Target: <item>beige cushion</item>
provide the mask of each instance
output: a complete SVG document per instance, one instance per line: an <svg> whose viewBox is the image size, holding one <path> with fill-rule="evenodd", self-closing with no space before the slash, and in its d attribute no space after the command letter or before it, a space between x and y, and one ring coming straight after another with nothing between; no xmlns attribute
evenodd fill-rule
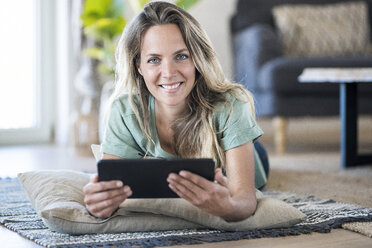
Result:
<svg viewBox="0 0 372 248"><path fill-rule="evenodd" d="M84 205L82 187L89 182L89 174L72 171L35 171L18 174L18 176L33 206L44 222L50 229L60 232L73 234L92 233L102 233L148 231L185 229L190 228L201 228L206 227L225 230L249 230L258 228L287 227L300 222L307 216L295 208L277 199L262 198L261 192L257 192L258 202L256 213L245 220L238 222L227 222L221 218L213 216L198 209L183 199L129 199L122 203L119 209L112 217L105 219L96 218L89 214Z"/></svg>
<svg viewBox="0 0 372 248"><path fill-rule="evenodd" d="M273 8L273 14L276 25L283 44L284 54L288 56L298 56L303 55L307 56L330 55L348 55L353 54L357 55L365 53L369 44L369 28L368 5L364 2L348 2L325 5L308 5L304 4L286 5L280 5Z"/></svg>
<svg viewBox="0 0 372 248"><path fill-rule="evenodd" d="M91 149L93 154L96 161L100 160L102 158L101 147L100 145L96 144L91 144Z"/></svg>

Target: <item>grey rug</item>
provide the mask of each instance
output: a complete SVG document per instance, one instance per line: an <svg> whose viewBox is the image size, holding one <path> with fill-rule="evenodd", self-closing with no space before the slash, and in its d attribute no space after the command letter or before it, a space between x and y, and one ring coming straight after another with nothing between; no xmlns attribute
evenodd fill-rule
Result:
<svg viewBox="0 0 372 248"><path fill-rule="evenodd" d="M156 232L147 232L81 235L76 236L58 233L50 231L43 223L32 207L17 178L0 179L0 223L7 228L29 239L42 246L55 248L66 247L97 247L101 246L106 247L112 246L117 247L143 247L166 246L182 244L197 244L205 242L216 242L233 240L306 234L313 232L318 232L325 233L330 232L332 228L338 228L343 224L349 222L362 221L372 221L372 209L364 208L359 206L341 203L330 200L321 199L308 195L299 195L294 193L270 191L263 191L264 195L282 200L297 208L308 216L308 219L290 228L282 228L236 232L227 232L223 231L206 229L200 230L180 230Z"/></svg>

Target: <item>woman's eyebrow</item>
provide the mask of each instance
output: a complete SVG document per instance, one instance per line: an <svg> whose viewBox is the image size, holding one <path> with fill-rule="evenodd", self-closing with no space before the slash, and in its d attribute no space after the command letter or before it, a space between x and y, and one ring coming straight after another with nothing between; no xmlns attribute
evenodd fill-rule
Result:
<svg viewBox="0 0 372 248"><path fill-rule="evenodd" d="M154 53L150 53L145 55L147 57L158 57L162 55Z"/></svg>
<svg viewBox="0 0 372 248"><path fill-rule="evenodd" d="M173 55L174 55L184 52L189 52L187 48L184 48L180 49L174 52ZM161 57L161 55L156 53L150 53L145 55L147 57Z"/></svg>
<svg viewBox="0 0 372 248"><path fill-rule="evenodd" d="M188 49L187 48L183 48L183 49L178 50L172 54L175 54L173 55L178 54L184 52L188 52Z"/></svg>

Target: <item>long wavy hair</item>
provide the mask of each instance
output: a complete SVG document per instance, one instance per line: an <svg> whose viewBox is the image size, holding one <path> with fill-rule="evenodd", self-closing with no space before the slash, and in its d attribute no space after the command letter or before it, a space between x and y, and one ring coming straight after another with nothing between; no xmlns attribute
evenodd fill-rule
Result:
<svg viewBox="0 0 372 248"><path fill-rule="evenodd" d="M148 151L155 147L149 123L148 97L150 93L147 88L143 78L138 71L138 66L140 62L141 42L144 34L151 27L157 25L174 24L179 27L196 69L196 79L195 84L188 98L188 107L183 113L181 117L174 121L172 128L174 133L173 140L173 148L177 156L184 158L213 158L216 162L216 166L224 168L225 160L224 152L218 141L217 132L213 125L213 112L217 103L222 102L228 103L232 111L232 103L226 98L224 93L228 92L242 101L250 103L252 115L254 112L254 106L251 94L239 84L229 82L225 76L209 39L199 23L188 13L182 9L170 3L164 2L152 2L144 6L142 10L126 27L119 41L116 52L117 63L115 89L111 97L110 104L124 93L128 94L131 107L135 114L141 129L148 139Z"/></svg>

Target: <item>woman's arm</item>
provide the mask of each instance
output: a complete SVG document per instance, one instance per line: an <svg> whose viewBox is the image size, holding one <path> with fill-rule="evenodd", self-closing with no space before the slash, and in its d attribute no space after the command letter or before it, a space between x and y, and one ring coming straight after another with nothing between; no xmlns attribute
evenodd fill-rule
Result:
<svg viewBox="0 0 372 248"><path fill-rule="evenodd" d="M255 211L257 203L256 198L254 160L254 147L252 142L248 142L248 143L226 151L226 173L229 180L229 189L231 196L232 211L231 211L223 218L230 220L244 219L252 215Z"/></svg>
<svg viewBox="0 0 372 248"><path fill-rule="evenodd" d="M123 158L114 155L103 153L102 159L121 159Z"/></svg>
<svg viewBox="0 0 372 248"><path fill-rule="evenodd" d="M250 142L241 146L231 149L226 152L226 167L227 177L223 176L221 170L217 169L215 175L215 182L211 182L197 175L186 171L182 171L178 174L172 173L168 176L169 187L179 195L201 209L214 215L219 216L229 221L235 221L242 220L253 214L256 208L256 201L254 181L254 171L253 144Z"/></svg>

